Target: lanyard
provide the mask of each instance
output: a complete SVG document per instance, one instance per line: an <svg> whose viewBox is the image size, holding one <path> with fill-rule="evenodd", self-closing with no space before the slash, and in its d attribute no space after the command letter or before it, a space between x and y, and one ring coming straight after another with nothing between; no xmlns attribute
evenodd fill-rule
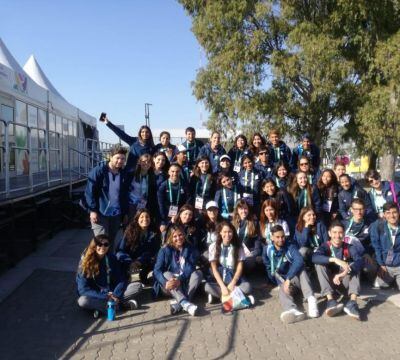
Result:
<svg viewBox="0 0 400 360"><path fill-rule="evenodd" d="M106 266L107 276L107 284L109 289L111 289L111 275L110 277L111 270L109 265L109 261L107 255L105 257Z"/></svg>
<svg viewBox="0 0 400 360"><path fill-rule="evenodd" d="M301 191L299 195L298 202L298 204L300 208L305 207L307 207L307 203L308 201L307 196L308 194L307 189L301 189ZM303 199L303 206L301 206L301 203ZM303 195L304 197L302 200Z"/></svg>
<svg viewBox="0 0 400 360"><path fill-rule="evenodd" d="M226 192L226 188L223 188L223 197L225 208L229 213L229 208L227 198ZM237 200L237 198L236 185L233 192L234 196L234 205L235 207Z"/></svg>
<svg viewBox="0 0 400 360"><path fill-rule="evenodd" d="M271 274L274 275L276 271L277 270L279 269L282 263L285 256L285 253L280 257L276 265L275 262L275 251L272 252L271 261Z"/></svg>
<svg viewBox="0 0 400 360"><path fill-rule="evenodd" d="M280 188L280 185L278 177L275 177L275 181L278 188Z"/></svg>
<svg viewBox="0 0 400 360"><path fill-rule="evenodd" d="M142 176L141 174L140 177L140 183L141 195L145 198L147 198L148 192L148 175ZM144 192L143 189L143 179L145 180L144 182L145 186L144 187Z"/></svg>
<svg viewBox="0 0 400 360"><path fill-rule="evenodd" d="M208 181L208 177L206 174L206 179L203 186L202 191L202 197L203 199L206 191ZM200 177L196 185L196 196L198 193L199 184L201 183L201 177Z"/></svg>
<svg viewBox="0 0 400 360"><path fill-rule="evenodd" d="M252 192L254 188L254 172L251 172L251 183L250 188ZM245 174L245 185L247 188L248 184L248 172L246 169Z"/></svg>
<svg viewBox="0 0 400 360"><path fill-rule="evenodd" d="M169 192L169 196L170 204L173 204L173 198L171 182L172 181L168 180ZM180 180L178 184L178 189L176 205L180 204L179 203L180 197L180 193L181 189Z"/></svg>
<svg viewBox="0 0 400 360"><path fill-rule="evenodd" d="M397 226L396 228L392 228L387 222L386 224L387 228L389 236L390 236L390 239L393 245L393 247L396 239L396 237L399 227Z"/></svg>
<svg viewBox="0 0 400 360"><path fill-rule="evenodd" d="M186 143L186 147L188 151L187 152L187 160L190 161L190 151L188 150L191 150L190 147L191 142L190 144L187 140ZM195 140L193 147L192 146L193 152L193 157L195 158L196 156L195 151L196 153L197 144L196 146L196 142Z"/></svg>
<svg viewBox="0 0 400 360"><path fill-rule="evenodd" d="M271 234L270 230L272 226L273 226L278 223L273 222L271 223L267 223L265 227L265 239L266 239L268 244L272 243L271 242Z"/></svg>
<svg viewBox="0 0 400 360"><path fill-rule="evenodd" d="M222 244L221 254L222 260L223 274L222 279L225 283L227 264L227 260L233 250L233 246L231 244L227 247L223 245Z"/></svg>
<svg viewBox="0 0 400 360"><path fill-rule="evenodd" d="M373 200L375 210L377 213L381 213L383 211L381 205L378 209L377 198L379 196L375 189L371 189L371 191L373 198L374 202ZM380 197L384 198L383 197L383 192L381 192Z"/></svg>
<svg viewBox="0 0 400 360"><path fill-rule="evenodd" d="M310 175L307 175L308 181L311 185L312 183L312 175L308 174Z"/></svg>
<svg viewBox="0 0 400 360"><path fill-rule="evenodd" d="M330 245L331 257L337 258L336 254L335 254L333 245ZM343 260L344 253L344 249L342 249L342 259L340 260Z"/></svg>
<svg viewBox="0 0 400 360"><path fill-rule="evenodd" d="M279 161L280 159L280 148L278 147L274 147L275 157L276 155L276 160Z"/></svg>
<svg viewBox="0 0 400 360"><path fill-rule="evenodd" d="M317 234L313 234L312 237L315 247L317 247L318 249L319 245L318 238L319 238Z"/></svg>

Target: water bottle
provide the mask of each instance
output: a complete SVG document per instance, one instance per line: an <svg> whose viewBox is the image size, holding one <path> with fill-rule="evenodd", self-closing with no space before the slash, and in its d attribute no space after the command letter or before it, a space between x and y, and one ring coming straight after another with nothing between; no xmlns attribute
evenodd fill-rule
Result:
<svg viewBox="0 0 400 360"><path fill-rule="evenodd" d="M109 300L107 303L108 310L107 313L107 320L110 321L114 321L115 319L115 301L113 300Z"/></svg>

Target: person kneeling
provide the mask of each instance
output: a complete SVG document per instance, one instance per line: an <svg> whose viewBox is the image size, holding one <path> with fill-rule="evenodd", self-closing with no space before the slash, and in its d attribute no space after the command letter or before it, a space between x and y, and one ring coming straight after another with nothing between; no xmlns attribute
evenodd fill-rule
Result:
<svg viewBox="0 0 400 360"><path fill-rule="evenodd" d="M327 297L327 307L325 312L327 316L333 316L339 313L343 310L343 304L337 302L333 296L334 292L334 288L345 288L350 296L350 300L346 304L344 311L350 316L358 320L360 319L359 309L357 303L357 297L359 293L360 285L359 273L363 266L363 254L354 246L344 242L344 234L345 230L342 224L335 220L329 227L329 232L330 241L323 243L313 254L312 259L316 269L321 289L321 295Z"/></svg>
<svg viewBox="0 0 400 360"><path fill-rule="evenodd" d="M279 300L284 310L280 317L283 323L293 323L305 319L305 314L297 309L293 296L296 291L301 290L304 296L308 301L308 312L309 316L314 318L319 316L317 302L312 289L309 277L304 269L304 262L302 257L298 250L294 245L290 245L286 243L284 228L280 225L276 225L271 228L271 234L272 244L264 247L263 258L269 280L273 283L279 285Z"/></svg>
<svg viewBox="0 0 400 360"><path fill-rule="evenodd" d="M171 295L174 299L171 303L171 314L175 314L183 310L187 312L192 316L196 316L197 306L190 302L195 292L201 283L203 275L201 271L196 269L196 265L199 255L197 250L185 242L185 236L184 231L180 226L174 225L169 229L166 245L159 250L153 273L155 279L154 286L154 291L157 296L160 290L167 295Z"/></svg>
<svg viewBox="0 0 400 360"><path fill-rule="evenodd" d="M114 255L108 253L110 245L110 240L108 236L104 235L97 235L91 241L89 245L85 250L79 265L76 280L79 294L78 303L80 307L94 311L94 317L97 318L100 313L105 314L107 311L107 302L111 300L118 305L122 305L135 310L138 306L137 302L133 298L142 290L142 284L138 282L127 285L121 270L120 265Z"/></svg>
<svg viewBox="0 0 400 360"><path fill-rule="evenodd" d="M215 298L220 298L228 295L233 291L236 286L247 296L251 304L255 302L254 297L250 295L251 289L251 284L242 277L243 269L243 262L245 258L244 250L241 244L234 226L230 222L222 221L218 226L216 230L217 236L216 242L212 243L209 247L209 259L214 279L206 283L205 290L208 294L208 303L212 303Z"/></svg>

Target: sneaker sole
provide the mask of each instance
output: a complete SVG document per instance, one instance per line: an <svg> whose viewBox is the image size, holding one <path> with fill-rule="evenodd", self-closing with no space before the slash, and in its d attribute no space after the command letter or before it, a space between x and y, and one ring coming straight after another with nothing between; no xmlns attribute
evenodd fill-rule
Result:
<svg viewBox="0 0 400 360"><path fill-rule="evenodd" d="M326 309L325 314L330 317L332 317L343 311L343 304L340 304L336 306L328 309Z"/></svg>
<svg viewBox="0 0 400 360"><path fill-rule="evenodd" d="M358 320L360 320L360 316L358 314L358 316L351 313L350 310L345 307L344 310L344 312L352 318L352 319L360 321Z"/></svg>
<svg viewBox="0 0 400 360"><path fill-rule="evenodd" d="M304 313L300 315L296 315L292 313L287 313L282 316L281 317L281 321L286 324L290 324L295 323L301 321L305 319L305 315Z"/></svg>

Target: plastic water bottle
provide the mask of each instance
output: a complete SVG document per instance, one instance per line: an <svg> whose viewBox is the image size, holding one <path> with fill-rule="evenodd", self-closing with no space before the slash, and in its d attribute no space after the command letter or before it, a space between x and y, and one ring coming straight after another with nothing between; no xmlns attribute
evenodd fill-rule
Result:
<svg viewBox="0 0 400 360"><path fill-rule="evenodd" d="M113 300L109 300L107 303L108 310L107 313L107 320L110 321L114 321L115 319L115 301Z"/></svg>

